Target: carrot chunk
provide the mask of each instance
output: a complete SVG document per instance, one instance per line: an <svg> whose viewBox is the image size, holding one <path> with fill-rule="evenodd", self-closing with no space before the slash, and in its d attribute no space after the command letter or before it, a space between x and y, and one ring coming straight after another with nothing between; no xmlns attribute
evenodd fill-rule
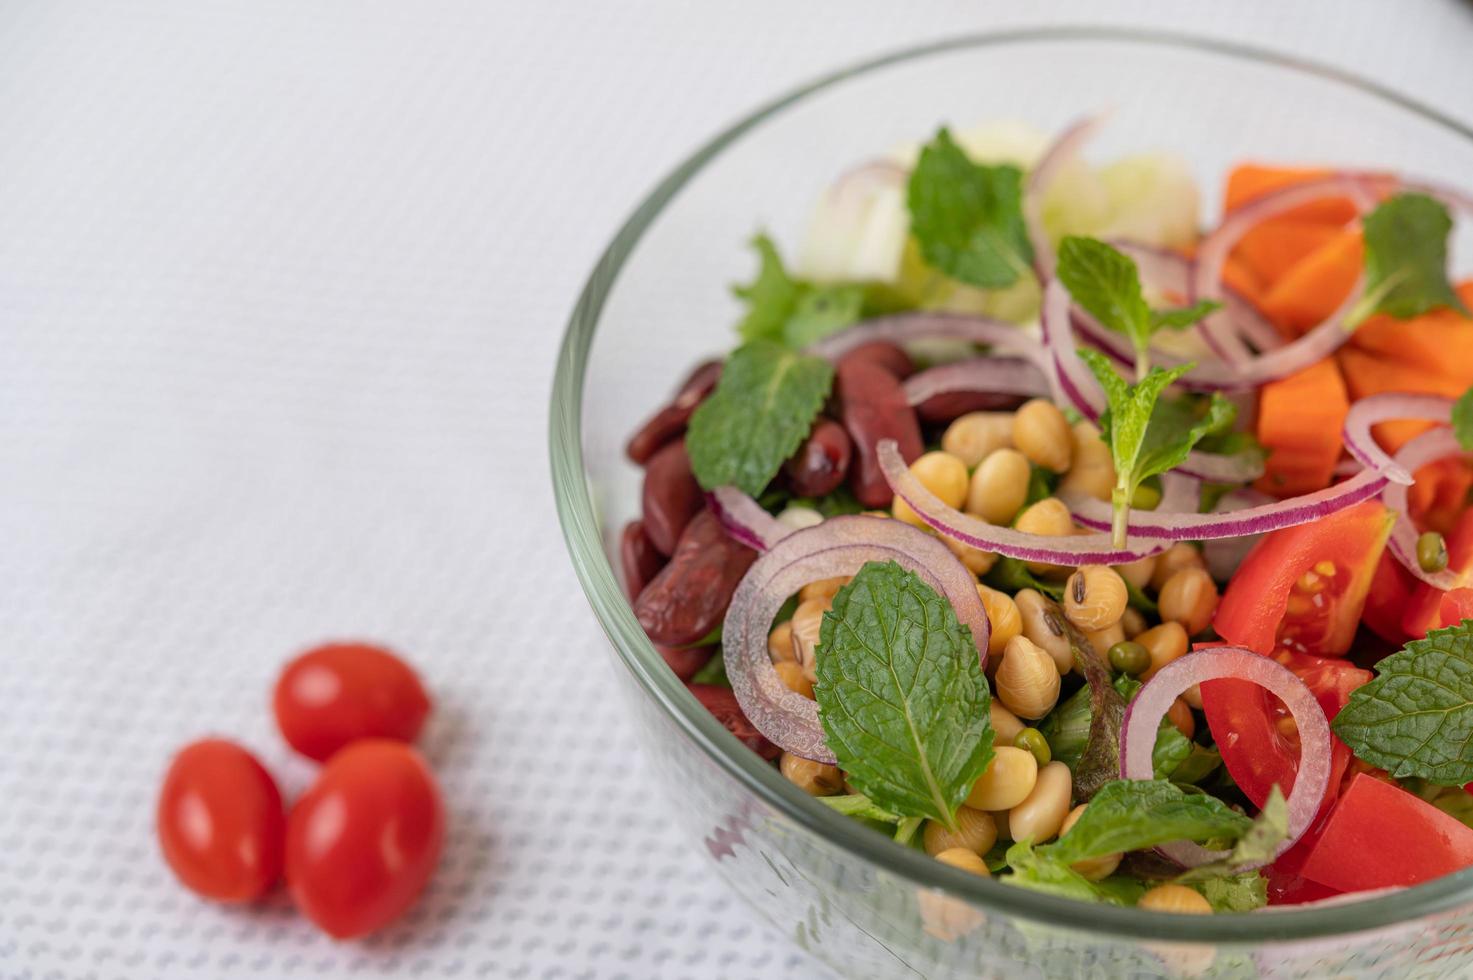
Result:
<svg viewBox="0 0 1473 980"><path fill-rule="evenodd" d="M1328 487L1342 450L1341 431L1349 405L1345 383L1333 359L1326 359L1302 371L1266 385L1260 391L1257 438L1270 452L1263 475L1256 486L1264 492L1284 498Z"/></svg>

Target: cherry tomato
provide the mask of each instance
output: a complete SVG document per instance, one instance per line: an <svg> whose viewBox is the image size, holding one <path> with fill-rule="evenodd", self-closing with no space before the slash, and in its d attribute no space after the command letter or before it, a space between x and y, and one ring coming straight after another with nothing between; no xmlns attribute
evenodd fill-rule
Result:
<svg viewBox="0 0 1473 980"><path fill-rule="evenodd" d="M247 751L232 742L211 737L186 746L171 762L159 796L156 815L157 831L166 861L183 885L203 896L221 901L242 902L259 898L277 882L282 874L285 819L281 795L269 772Z"/></svg>
<svg viewBox="0 0 1473 980"><path fill-rule="evenodd" d="M446 821L439 790L428 765L414 749L396 740L362 739L336 753L321 770L316 781L292 809L286 828L286 878L297 907L324 931L337 938L357 937L376 931L396 919L415 901L434 871L441 852Z"/></svg>
<svg viewBox="0 0 1473 980"><path fill-rule="evenodd" d="M1268 533L1253 547L1232 577L1213 621L1218 633L1229 641L1268 655L1279 649L1322 656L1339 656L1349 649L1394 517L1380 502L1366 501L1314 522Z"/></svg>
<svg viewBox="0 0 1473 980"><path fill-rule="evenodd" d="M274 692L273 707L282 734L294 750L322 762L353 740L375 736L409 742L417 736L432 705L414 671L393 653L367 644L329 644L310 650L288 663L281 673Z"/></svg>
<svg viewBox="0 0 1473 980"><path fill-rule="evenodd" d="M717 685L699 684L689 684L688 689L716 719L749 748L769 761L781 754L781 749L762 735L744 714L733 692L728 688Z"/></svg>

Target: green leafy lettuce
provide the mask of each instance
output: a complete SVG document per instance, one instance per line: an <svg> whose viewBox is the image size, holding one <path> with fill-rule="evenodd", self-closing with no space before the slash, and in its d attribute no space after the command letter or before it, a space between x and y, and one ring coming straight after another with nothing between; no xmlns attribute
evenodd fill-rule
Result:
<svg viewBox="0 0 1473 980"><path fill-rule="evenodd" d="M1449 282L1447 271L1447 241L1453 223L1446 207L1434 198L1420 193L1405 193L1388 198L1363 219L1366 279L1365 294L1347 320L1352 326L1373 313L1386 313L1398 319L1410 319L1438 307L1448 307L1473 317Z"/></svg>
<svg viewBox="0 0 1473 980"><path fill-rule="evenodd" d="M985 288L1008 287L1030 272L1034 255L1022 212L1022 172L1013 165L983 165L971 161L944 127L922 150L908 183L908 202L912 231L925 262L958 281Z"/></svg>
<svg viewBox="0 0 1473 980"><path fill-rule="evenodd" d="M1363 760L1384 769L1397 778L1415 776L1443 786L1460 785L1473 781L1473 622L1429 632L1424 639L1410 641L1403 650L1378 662L1376 678L1352 692L1348 703L1331 723L1335 732Z"/></svg>
<svg viewBox="0 0 1473 980"><path fill-rule="evenodd" d="M821 285L794 278L788 273L774 244L765 234L760 234L751 242L759 257L759 269L756 277L750 284L734 287L733 292L747 304L747 310L737 329L744 341L765 340L783 343L792 348L802 348L857 321L862 315L865 299L864 287L854 284Z"/></svg>
<svg viewBox="0 0 1473 980"><path fill-rule="evenodd" d="M736 349L727 361L715 391L693 414L685 440L694 475L705 490L731 484L756 498L806 438L832 387L833 367L823 359L799 353L771 340L752 340Z"/></svg>
<svg viewBox="0 0 1473 980"><path fill-rule="evenodd" d="M951 604L915 575L893 562L869 562L836 596L821 625L815 694L827 743L853 786L881 808L906 817L926 817L954 828L956 810L993 757L988 688L970 629L959 623Z"/></svg>

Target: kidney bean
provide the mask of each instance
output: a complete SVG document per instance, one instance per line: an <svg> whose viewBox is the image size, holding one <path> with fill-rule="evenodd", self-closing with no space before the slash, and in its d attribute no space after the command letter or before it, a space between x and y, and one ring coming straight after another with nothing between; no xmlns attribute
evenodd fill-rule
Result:
<svg viewBox="0 0 1473 980"><path fill-rule="evenodd" d="M665 646L687 646L701 641L721 622L738 584L756 557L756 552L730 538L710 510L702 510L688 524L670 561L641 592L634 604L636 617L654 643Z"/></svg>
<svg viewBox="0 0 1473 980"><path fill-rule="evenodd" d="M709 712L742 742L765 759L770 761L780 755L782 750L760 733L745 715L731 690L717 685L692 684L687 687Z"/></svg>
<svg viewBox="0 0 1473 980"><path fill-rule="evenodd" d="M909 463L919 456L924 448L916 413L909 407L900 381L892 374L870 360L841 360L836 371L836 389L841 408L843 425L854 442L855 460L849 471L849 481L857 499L864 507L875 508L889 507L894 495L879 468L876 448L879 440L896 439L903 458Z"/></svg>
<svg viewBox="0 0 1473 980"><path fill-rule="evenodd" d="M658 552L649 538L642 521L636 520L626 524L621 534L620 547L620 557L626 594L632 602L649 582L665 565L665 557Z"/></svg>
<svg viewBox="0 0 1473 980"><path fill-rule="evenodd" d="M683 647L683 648L656 646L657 650L675 675L683 682L688 682L714 655L716 646Z"/></svg>
<svg viewBox="0 0 1473 980"><path fill-rule="evenodd" d="M660 409L631 437L626 447L626 453L633 462L643 465L664 445L683 434L691 415L703 400L714 390L722 370L722 361L709 361L701 364L685 380L672 401Z"/></svg>
<svg viewBox="0 0 1473 980"><path fill-rule="evenodd" d="M897 378L903 380L909 377L914 371L914 364L904 350L897 345L886 341L871 341L855 347L840 359L840 364L853 360L866 360L884 368Z"/></svg>
<svg viewBox="0 0 1473 980"><path fill-rule="evenodd" d="M848 470L852 454L852 442L842 426L830 419L821 417L796 454L784 464L792 492L805 497L820 497L832 492L843 482Z"/></svg>
<svg viewBox="0 0 1473 980"><path fill-rule="evenodd" d="M1015 395L981 392L948 392L936 395L916 406L917 414L923 422L937 424L946 424L965 414L975 411L1002 411L1016 409L1025 399Z"/></svg>
<svg viewBox="0 0 1473 980"><path fill-rule="evenodd" d="M645 471L642 492L642 508L644 529L655 548L662 555L672 555L680 536L689 521L703 507L704 495L693 474L682 438L668 444L650 458Z"/></svg>

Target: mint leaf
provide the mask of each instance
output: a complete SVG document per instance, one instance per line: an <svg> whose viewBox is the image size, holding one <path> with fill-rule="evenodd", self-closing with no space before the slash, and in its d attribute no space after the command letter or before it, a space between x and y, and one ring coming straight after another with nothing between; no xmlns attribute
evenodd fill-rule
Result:
<svg viewBox="0 0 1473 980"><path fill-rule="evenodd" d="M873 820L896 825L904 818L877 805L866 796L859 794L837 796L817 797L819 801L844 815L855 818Z"/></svg>
<svg viewBox="0 0 1473 980"><path fill-rule="evenodd" d="M1288 817L1286 800L1276 784L1272 789L1259 814L1225 858L1204 864L1188 870L1176 879L1179 883L1193 883L1217 877L1236 875L1246 865L1264 865L1272 859L1275 851L1288 835Z"/></svg>
<svg viewBox="0 0 1473 980"><path fill-rule="evenodd" d="M1099 789L1117 776L1120 770L1119 740L1127 701L1112 684L1109 666L1089 641L1067 618L1057 604L1049 602L1044 617L1046 626L1054 633L1068 638L1076 669L1085 677L1089 711L1088 732L1084 746L1073 768L1074 796L1088 802Z"/></svg>
<svg viewBox="0 0 1473 980"><path fill-rule="evenodd" d="M1193 887L1207 899L1215 912L1250 912L1264 907L1267 903L1267 880L1257 870L1247 873L1207 878L1193 883Z"/></svg>
<svg viewBox="0 0 1473 980"><path fill-rule="evenodd" d="M1214 392L1207 404L1206 413L1199 416L1192 414L1185 401L1160 400L1154 405L1135 470L1140 480L1166 472L1181 464L1192 449L1206 437L1221 432L1233 424L1237 411L1236 406L1219 393Z"/></svg>
<svg viewBox="0 0 1473 980"><path fill-rule="evenodd" d="M1013 594L1024 589L1031 588L1057 601L1062 600L1064 587L1062 582L1042 580L1033 574L1022 561L1006 556L1001 556L985 577L985 581L992 587Z"/></svg>
<svg viewBox="0 0 1473 980"><path fill-rule="evenodd" d="M1075 301L1104 326L1129 338L1139 354L1149 346L1152 314L1141 289L1138 267L1132 258L1099 240L1077 236L1066 236L1059 247L1057 275Z"/></svg>
<svg viewBox="0 0 1473 980"><path fill-rule="evenodd" d="M1473 624L1467 623L1428 633L1425 639L1410 641L1403 650L1378 662L1376 678L1351 693L1350 700L1331 723L1335 732L1361 759L1386 770L1394 777L1418 776L1440 785L1461 785L1473 780Z"/></svg>
<svg viewBox="0 0 1473 980"><path fill-rule="evenodd" d="M1399 319L1410 319L1442 305L1473 317L1453 288L1447 276L1447 240L1453 224L1446 207L1432 197L1418 193L1405 193L1388 198L1362 220L1365 245L1366 294L1348 320L1353 325L1372 313L1385 313Z"/></svg>
<svg viewBox="0 0 1473 980"><path fill-rule="evenodd" d="M695 477L705 490L731 484L756 498L807 436L832 386L833 370L826 360L792 351L771 340L756 340L737 348L727 361L715 391L693 414L685 441Z"/></svg>
<svg viewBox="0 0 1473 980"><path fill-rule="evenodd" d="M1207 747L1192 743L1191 751L1187 758L1169 774L1169 779L1178 784L1199 784L1214 772L1223 764L1220 752L1216 747Z"/></svg>
<svg viewBox="0 0 1473 980"><path fill-rule="evenodd" d="M1201 300L1189 306L1151 310L1150 319L1152 332L1162 329L1181 330L1194 326L1204 318L1222 308L1222 303L1211 300Z"/></svg>
<svg viewBox="0 0 1473 980"><path fill-rule="evenodd" d="M1460 445L1466 450L1473 450L1473 386L1466 391L1455 401L1451 411L1451 425L1456 438Z"/></svg>
<svg viewBox="0 0 1473 980"><path fill-rule="evenodd" d="M837 594L821 625L815 694L827 743L853 786L881 807L906 817L926 817L954 827L954 814L992 758L993 733L989 721L989 692L970 629L960 624L950 603L915 575L893 562L870 562Z"/></svg>
<svg viewBox="0 0 1473 980"><path fill-rule="evenodd" d="M759 234L751 242L759 257L759 268L756 278L748 285L732 287L734 294L747 302L747 312L736 328L744 341L761 340L780 341L794 348L802 348L857 321L862 315L865 299L864 287L852 284L822 286L794 278L788 273L772 240L764 234Z"/></svg>
<svg viewBox="0 0 1473 980"><path fill-rule="evenodd" d="M1134 906L1146 889L1143 882L1124 876L1113 876L1100 882L1093 882L1085 878L1045 848L1035 849L1029 841L1022 841L1009 846L1006 853L1010 874L1000 876L998 880L1010 885L1084 901L1091 901L1126 906Z"/></svg>
<svg viewBox="0 0 1473 980"><path fill-rule="evenodd" d="M1030 270L1034 255L1022 212L1022 173L1017 167L1007 164L992 166L973 163L943 127L932 142L924 146L908 183L908 194L911 228L926 262L955 280L986 288L999 288L1011 285Z"/></svg>
<svg viewBox="0 0 1473 980"><path fill-rule="evenodd" d="M1132 851L1178 840L1203 841L1214 838L1239 838L1250 829L1252 822L1214 797L1200 793L1188 794L1173 784L1159 780L1116 780L1098 791L1076 823L1057 842L1042 849L1064 864L1072 864L1085 859L1111 853Z"/></svg>

